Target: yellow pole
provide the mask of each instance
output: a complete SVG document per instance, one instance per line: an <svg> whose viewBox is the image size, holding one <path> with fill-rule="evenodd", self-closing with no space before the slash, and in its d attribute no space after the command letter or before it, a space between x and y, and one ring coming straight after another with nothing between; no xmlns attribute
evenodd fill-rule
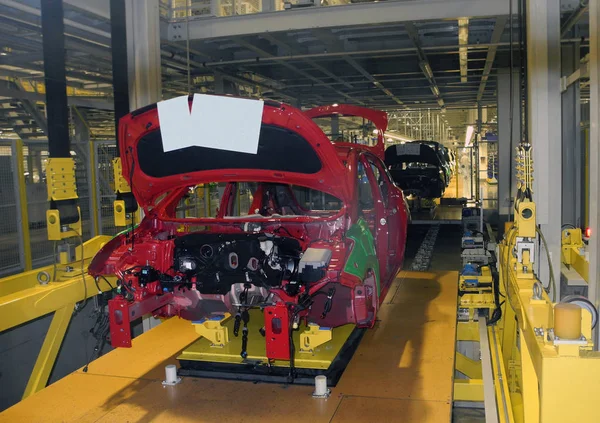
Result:
<svg viewBox="0 0 600 423"><path fill-rule="evenodd" d="M100 234L99 227L98 203L97 192L97 178L95 160L96 151L95 150L95 146L93 142L89 140L89 162L90 168L91 186L92 190L91 194L92 202L91 212L93 221L94 229L94 233L96 236Z"/></svg>
<svg viewBox="0 0 600 423"><path fill-rule="evenodd" d="M29 229L28 208L26 187L25 178L24 160L23 149L24 145L22 139L16 139L16 145L17 174L19 190L19 199L21 215L21 225L22 241L24 249L24 270L28 271L32 269L32 258L30 234Z"/></svg>
<svg viewBox="0 0 600 423"><path fill-rule="evenodd" d="M590 155L589 134L589 126L584 131L584 152L584 198L584 228L587 228L589 224L589 190L590 186L589 173L589 159ZM596 234L593 235L596 236Z"/></svg>

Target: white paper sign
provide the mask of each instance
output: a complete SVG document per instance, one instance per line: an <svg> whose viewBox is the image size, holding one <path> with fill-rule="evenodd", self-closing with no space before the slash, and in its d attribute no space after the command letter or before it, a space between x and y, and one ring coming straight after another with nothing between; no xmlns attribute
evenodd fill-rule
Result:
<svg viewBox="0 0 600 423"><path fill-rule="evenodd" d="M253 154L257 153L264 103L263 101L221 96L194 94L191 112L188 105L188 97L184 96L160 102L157 104L163 148L165 152L196 146Z"/></svg>
<svg viewBox="0 0 600 423"><path fill-rule="evenodd" d="M396 153L398 156L405 155L420 155L420 151L421 145L417 143L407 143L403 144L397 144L396 147Z"/></svg>

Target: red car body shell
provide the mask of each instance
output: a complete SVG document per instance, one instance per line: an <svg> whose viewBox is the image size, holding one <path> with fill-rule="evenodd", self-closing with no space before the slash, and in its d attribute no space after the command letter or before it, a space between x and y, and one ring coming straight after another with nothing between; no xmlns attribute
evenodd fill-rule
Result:
<svg viewBox="0 0 600 423"><path fill-rule="evenodd" d="M331 262L323 278L302 292L310 296L339 284L336 308L325 321L329 327L354 322L360 326L372 326L378 308L403 260L408 216L402 191L390 180L386 199L376 194L372 225L374 248L393 257L377 276L380 291L370 299L362 293L363 279L344 271L353 244L346 237L346 231L359 220L357 169L359 162L365 167L377 164L380 173L386 174L383 158L383 137L387 124L387 115L383 112L347 105L322 107L305 112L284 104L265 102L261 124L284 128L299 135L310 144L322 164L318 172L310 174L260 169L225 168L156 177L144 173L139 165L137 151L140 140L150 132L161 130L156 104L133 112L121 119L119 127L119 146L124 177L129 181L133 194L145 212L145 217L132 234L120 234L102 248L89 266L89 273L94 276L117 274L130 297L119 295L109 302L112 346L131 346L130 321L149 313L164 316L178 315L186 318L185 308L200 300L163 291L158 281L142 285L123 270L144 264L149 265L165 273L171 272L174 255L174 238L181 235L178 228L190 224L210 225L212 231L225 234L241 232L231 223L244 221L243 217L233 219L223 216L224 204L216 217L180 220L173 217L172 198L177 199L192 185L214 182L260 182L303 186L330 194L343 201L343 206L337 215L319 219L313 217L293 216L263 220L263 231L274 233L283 226L289 235L299 240L303 250L308 246L332 250ZM335 114L365 117L378 127L378 144L372 147L345 143L333 144L311 118ZM282 331L272 334L271 320L291 315L290 304L298 303L298 296L290 296L282 288L271 288L271 292L278 298L277 303L264 309L266 331L273 335L267 345L267 354L270 359L289 359L288 339L291 329L286 324ZM323 309L325 297L315 296L314 309ZM307 319L315 318L315 311L305 311L300 315ZM362 315L370 315L369 320L362 323L355 320ZM163 240L156 235L165 232L172 234ZM167 197L157 202L160 196L168 192ZM352 304L350 308L343 305L346 301ZM375 183L371 174L370 183Z"/></svg>

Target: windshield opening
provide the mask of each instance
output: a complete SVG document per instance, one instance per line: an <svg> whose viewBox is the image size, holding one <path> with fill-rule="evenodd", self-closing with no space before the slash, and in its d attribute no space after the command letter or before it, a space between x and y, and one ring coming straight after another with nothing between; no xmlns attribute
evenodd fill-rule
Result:
<svg viewBox="0 0 600 423"><path fill-rule="evenodd" d="M266 219L275 218L304 217L323 218L336 216L344 207L342 200L325 192L301 186L281 183L249 182L221 182L217 183L208 183L190 186L179 196L169 201L170 205L165 208L167 217L173 219L209 219L220 218L224 219L249 218Z"/></svg>

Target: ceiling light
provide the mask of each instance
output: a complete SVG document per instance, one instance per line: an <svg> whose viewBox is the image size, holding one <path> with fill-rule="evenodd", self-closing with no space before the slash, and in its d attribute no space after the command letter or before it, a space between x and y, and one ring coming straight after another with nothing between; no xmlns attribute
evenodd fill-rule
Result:
<svg viewBox="0 0 600 423"><path fill-rule="evenodd" d="M465 140L465 147L469 147L472 143L472 139L474 132L474 127L470 125L467 128Z"/></svg>
<svg viewBox="0 0 600 423"><path fill-rule="evenodd" d="M433 77L432 68L431 70L430 64L424 61L420 61L422 62L419 62L419 67L420 65L421 69L425 75L428 79L432 79Z"/></svg>
<svg viewBox="0 0 600 423"><path fill-rule="evenodd" d="M431 90L433 94L437 97L441 96L440 95L440 92L438 87L434 85L435 86L431 86Z"/></svg>
<svg viewBox="0 0 600 423"><path fill-rule="evenodd" d="M458 30L459 52L460 73L461 77L461 82L466 84L467 80L468 58L468 50L469 26L469 18L458 19Z"/></svg>

